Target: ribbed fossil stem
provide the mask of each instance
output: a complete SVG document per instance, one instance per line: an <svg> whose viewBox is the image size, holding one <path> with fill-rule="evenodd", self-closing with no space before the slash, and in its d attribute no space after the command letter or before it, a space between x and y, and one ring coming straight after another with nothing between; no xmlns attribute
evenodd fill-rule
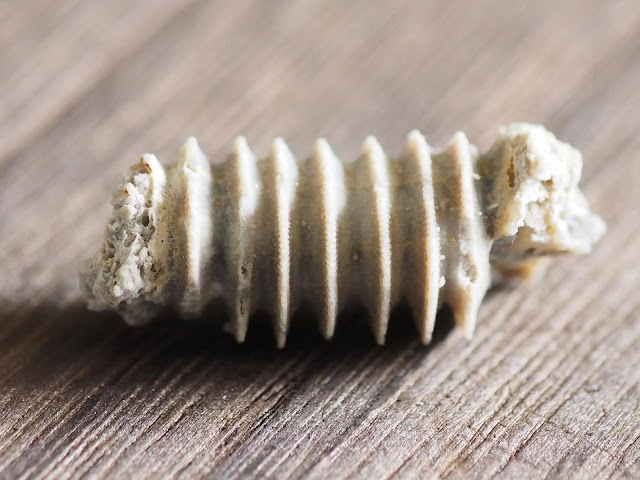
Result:
<svg viewBox="0 0 640 480"><path fill-rule="evenodd" d="M234 155L225 165L223 177L226 181L219 184L215 191L220 193L215 197L221 199L216 204L217 224L223 226L224 234L214 244L236 245L235 248L225 249L222 253L226 261L225 297L232 317L232 331L239 342L244 341L247 332L249 317L254 305L253 285L255 276L256 264L255 252L257 247L256 226L260 196L262 191L256 159L244 138L236 139ZM225 190L229 195L224 195Z"/></svg>
<svg viewBox="0 0 640 480"><path fill-rule="evenodd" d="M305 189L308 193L304 196L303 203L304 218L300 225L303 238L304 252L301 259L307 266L303 287L318 313L319 325L322 335L329 340L335 331L337 315L347 293L344 277L339 274L345 271L346 265L348 240L347 235L341 234L345 229L345 220L347 196L343 166L337 158L326 141L317 140L313 155L307 166Z"/></svg>
<svg viewBox="0 0 640 480"><path fill-rule="evenodd" d="M441 170L449 170L440 178L447 179L443 183L447 183L448 196L443 195L450 209L446 219L440 223L446 226L446 242L448 246L446 256L446 277L449 285L445 285L446 292L445 297L448 304L452 307L455 319L469 338L475 329L477 313L481 302L489 286L490 273L489 258L490 243L481 218L482 214L477 197L474 177L481 178L474 170L477 158L477 152L462 133L457 133L445 151L446 158L436 164Z"/></svg>
<svg viewBox="0 0 640 480"><path fill-rule="evenodd" d="M502 130L493 148L481 158L462 133L456 133L444 151L434 154L421 133L411 131L404 153L390 160L374 137L366 138L361 156L352 163L341 163L325 140L319 140L309 161L298 163L282 139L275 139L271 155L258 161L243 137L237 138L232 156L225 162L212 167L193 137L186 140L178 164L165 170L152 155L146 155L126 173L124 183L114 192L114 212L108 227L105 243L83 272L91 309L117 308L129 323L140 324L155 314L159 306L168 305L187 315L198 315L214 297L223 296L231 316L229 329L240 343L245 339L251 314L262 308L271 313L277 345L285 345L291 317L302 300L308 300L317 312L322 336L332 338L339 312L347 303L360 302L368 309L376 342L383 345L393 305L406 301L413 312L421 341L430 342L438 308L447 303L467 337L474 331L478 309L490 283L490 258L500 266L514 268L540 255L568 251L586 252L604 231L604 223L590 212L577 186L581 162L578 152L540 127L517 123Z"/></svg>
<svg viewBox="0 0 640 480"><path fill-rule="evenodd" d="M404 281L408 302L413 311L417 329L423 343L428 343L431 339L438 307L438 293L441 286L441 278L440 229L437 218L434 189L434 183L431 153L425 137L416 131L412 131L409 136L407 149L398 165L398 185L404 188L398 188L396 196L398 235L402 240L397 243L407 246L402 264L398 263L396 277ZM404 212L417 211L417 222Z"/></svg>

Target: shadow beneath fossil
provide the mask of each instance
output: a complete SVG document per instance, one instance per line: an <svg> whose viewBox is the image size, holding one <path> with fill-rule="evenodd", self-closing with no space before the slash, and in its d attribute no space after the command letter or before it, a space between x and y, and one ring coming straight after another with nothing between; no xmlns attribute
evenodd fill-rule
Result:
<svg viewBox="0 0 640 480"><path fill-rule="evenodd" d="M408 351L421 358L442 342L454 328L452 316L447 310L441 311L438 316L432 342L425 346L419 343L411 314L407 308L398 308L393 312L385 346L376 346L365 311L353 309L345 312L339 317L335 335L331 341L324 340L318 332L315 316L305 307L294 315L285 348L277 350L269 317L259 314L252 317L246 341L241 345L223 331L223 323L229 319L220 304L213 304L199 319L181 320L169 311L146 327L128 327L116 314L88 311L82 301L78 300L62 306L48 301L38 305L12 305L7 301L0 302L0 370L10 373L1 384L51 385L52 380L64 376L75 376L77 382L130 385L146 382L167 372L195 365L212 373L209 379L220 387L225 378L238 386L238 381L254 381L265 370L277 371L281 367L305 364L306 376L339 367L358 366L365 357L384 365L395 361Z"/></svg>
<svg viewBox="0 0 640 480"><path fill-rule="evenodd" d="M147 327L128 327L116 314L90 312L79 299L63 305L52 302L9 307L7 301L0 303L0 442L14 435L32 442L20 461L31 465L64 455L70 449L80 456L82 448L75 444L76 439L93 438L92 442L111 446L112 438L139 438L143 446L166 436L173 453L176 445L232 443L234 437L267 434L274 424L289 425L282 435L287 435L305 424L305 414L332 439L349 425L356 426L386 401L398 402L397 394L419 375L431 373L427 353L442 343L454 326L450 314L440 313L432 344L420 345L408 310L399 308L392 316L386 346L376 346L363 311L346 312L342 315L333 341L322 340L311 316L303 310L295 316L285 349L277 349L268 317L262 314L252 318L246 343L238 345L230 335L221 332L226 315L214 305L198 320L180 320L169 312ZM340 413L341 420L322 426L329 412ZM132 456L143 450L132 446Z"/></svg>
<svg viewBox="0 0 640 480"><path fill-rule="evenodd" d="M222 328L229 318L222 302L212 303L200 318L184 320L169 310L146 327L129 327L114 313L89 311L81 298L65 301L58 295L21 304L8 299L0 299L0 373L0 388L55 389L59 379L73 378L72 384L81 390L101 385L127 391L179 372L187 383L195 378L218 389L241 390L253 383L269 382L282 371L295 371L299 377L311 381L339 371L353 372L375 363L372 376L392 365L401 365L404 372L420 367L431 351L437 348L455 328L452 313L446 308L438 313L432 341L428 346L419 342L412 315L407 307L399 307L392 311L385 346L375 344L367 313L363 309L351 308L339 316L334 337L329 341L322 339L317 326L317 318L309 308L301 308L292 319L286 347L277 349L269 316L260 313L251 318L246 341L240 345ZM488 296L512 286L507 283L499 283L488 292Z"/></svg>

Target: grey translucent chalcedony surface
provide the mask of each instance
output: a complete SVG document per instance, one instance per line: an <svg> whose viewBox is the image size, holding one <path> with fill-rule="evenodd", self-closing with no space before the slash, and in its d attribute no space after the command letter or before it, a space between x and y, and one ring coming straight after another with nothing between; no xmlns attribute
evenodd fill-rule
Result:
<svg viewBox="0 0 640 480"><path fill-rule="evenodd" d="M242 136L236 140L233 154L221 165L211 165L193 137L185 142L177 165L163 168L154 155L146 154L128 170L113 195L113 213L107 225L104 243L80 275L92 309L117 309L129 324L145 324L165 306L171 306L186 315L197 315L212 299L222 296L230 313L230 330L238 341L244 341L251 313L263 308L271 314L278 346L284 346L291 316L303 298L311 302L317 312L322 336L332 337L338 312L348 303L360 302L367 308L377 343L384 344L391 308L400 301L409 303L422 342L430 341L438 308L447 303L467 337L473 335L478 308L489 286L491 265L503 272L522 273L543 256L569 252L586 254L605 231L604 222L589 210L588 204L578 187L582 166L581 153L538 125L519 123L501 128L491 149L481 156L462 133L456 133L443 151L434 151L419 131L410 132L405 151L390 159L373 136L366 139L361 156L348 164L337 159L326 140L317 140L312 158L298 163L282 139L275 139L271 155L258 161Z"/></svg>

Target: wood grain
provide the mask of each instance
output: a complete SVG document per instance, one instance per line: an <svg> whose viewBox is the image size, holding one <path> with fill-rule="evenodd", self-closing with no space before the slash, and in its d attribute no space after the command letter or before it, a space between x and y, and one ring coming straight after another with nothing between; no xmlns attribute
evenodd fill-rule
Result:
<svg viewBox="0 0 640 480"><path fill-rule="evenodd" d="M201 0L123 2L33 0L1 4L0 15L0 478L197 478L202 476L232 478L640 478L640 187L640 3L621 1L440 1L210 2ZM184 324L167 315L149 328L127 329L115 315L87 312L77 286L77 268L100 242L110 191L126 166L147 150L169 163L188 134L195 134L214 162L229 154L234 136L245 133L258 153L265 153L273 136L284 136L298 156L310 155L314 138L325 135L341 158L355 157L366 134L376 134L388 150L398 152L409 129L420 128L436 146L460 129L485 149L499 124L514 120L540 122L584 151L586 192L594 207L608 221L609 233L590 257L558 259L539 281L495 287L483 305L476 335L467 343L446 312L439 314L435 340L429 347L419 346L407 311L394 312L387 346L376 347L361 312L350 312L340 317L335 341L323 342L305 312L300 312L285 350L276 351L266 318L253 318L246 345L237 345L219 330L225 313L215 304L200 321Z"/></svg>

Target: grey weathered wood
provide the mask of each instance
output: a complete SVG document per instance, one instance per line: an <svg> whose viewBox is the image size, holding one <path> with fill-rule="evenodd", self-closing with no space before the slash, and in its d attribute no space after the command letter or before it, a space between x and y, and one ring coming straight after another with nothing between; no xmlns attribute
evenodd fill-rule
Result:
<svg viewBox="0 0 640 480"><path fill-rule="evenodd" d="M585 478L640 477L640 231L640 136L640 5L624 1L510 2L417 2L210 2L185 0L180 2L139 2L133 11L127 2L5 2L0 13L0 478L76 478L85 475L113 477L308 477ZM435 341L430 347L420 347L406 311L398 311L391 320L388 346L376 347L364 319L356 311L339 319L335 341L324 342L301 313L284 351L276 351L266 319L252 319L246 345L239 346L218 331L225 314L215 305L202 320L186 325L167 316L150 328L130 329L112 315L86 312L78 290L76 271L101 238L109 193L125 167L145 151L154 151L162 161L171 161L187 134L195 134L213 161L230 153L234 136L245 133L258 153L265 153L273 136L283 135L298 155L310 155L315 137L326 136L341 158L354 158L366 134L376 134L388 150L398 151L409 129L418 127L438 146L459 128L485 148L500 123L519 119L540 122L584 151L586 193L610 226L606 238L590 257L558 259L541 280L496 288L483 304L476 336L468 344L445 312L439 315Z"/></svg>

